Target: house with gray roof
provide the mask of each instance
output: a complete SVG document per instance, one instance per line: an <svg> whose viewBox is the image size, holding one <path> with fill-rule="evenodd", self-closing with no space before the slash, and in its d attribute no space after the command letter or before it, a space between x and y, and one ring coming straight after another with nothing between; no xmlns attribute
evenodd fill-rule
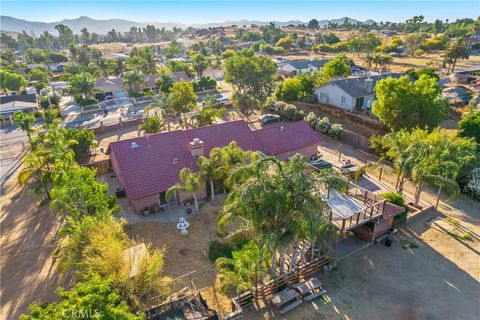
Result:
<svg viewBox="0 0 480 320"><path fill-rule="evenodd" d="M318 70L322 70L324 65L330 60L324 59L322 60L301 60L283 61L279 67L281 73L285 75L294 76L300 74L313 73Z"/></svg>
<svg viewBox="0 0 480 320"><path fill-rule="evenodd" d="M388 77L398 78L401 74L392 74L385 74L365 76L345 78L336 79L332 80L325 84L320 86L315 89L315 94L318 102L321 103L332 105L345 110L352 111L366 109L370 109L375 98L375 94L374 89L377 82Z"/></svg>

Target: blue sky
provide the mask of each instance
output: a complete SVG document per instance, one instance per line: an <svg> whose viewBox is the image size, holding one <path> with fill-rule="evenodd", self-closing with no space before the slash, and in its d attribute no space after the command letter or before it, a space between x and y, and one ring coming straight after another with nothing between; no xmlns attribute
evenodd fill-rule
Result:
<svg viewBox="0 0 480 320"><path fill-rule="evenodd" d="M195 0L186 1L180 0L175 1L161 0L100 0L96 1L62 0L1 0L0 9L1 14L32 21L42 21L49 22L86 16L98 19L119 18L137 21L145 21L194 23L217 22L242 19L267 21L274 20L280 21L297 20L307 21L312 18L321 19L341 18L347 16L361 20L372 19L379 21L403 21L415 15L424 15L427 21L432 21L438 18L443 20L448 19L453 20L466 17L475 18L480 15L480 0L449 1L443 0L426 0L422 1L404 0L372 0L368 1L352 0L303 0L298 1L286 0L246 0L242 1L228 0L209 0L205 1Z"/></svg>

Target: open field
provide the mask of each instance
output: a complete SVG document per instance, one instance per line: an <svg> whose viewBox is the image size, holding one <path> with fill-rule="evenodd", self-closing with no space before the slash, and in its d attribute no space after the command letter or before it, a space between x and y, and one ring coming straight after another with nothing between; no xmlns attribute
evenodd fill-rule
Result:
<svg viewBox="0 0 480 320"><path fill-rule="evenodd" d="M424 221L438 215L434 213L420 218L411 224L401 228L395 237L393 245L389 248L379 244L371 246L360 253L340 262L337 269L327 274L320 274L319 277L324 284L328 297L324 302L320 299L304 304L283 316L279 316L269 308L258 310L252 307L247 310L245 319L405 319L477 319L479 304L478 300L480 273L478 258L480 243L478 239L462 242L455 240L449 235L425 225ZM474 232L479 233L478 223Z"/></svg>
<svg viewBox="0 0 480 320"><path fill-rule="evenodd" d="M37 198L29 187L22 188L16 184L16 174L6 184L0 199L1 205L0 213L1 234L0 238L1 244L0 264L1 282L0 296L1 304L0 319L17 319L20 314L28 311L27 306L34 301L51 301L55 299L57 286L69 286L68 277L59 273L57 269L57 264L53 256L56 248L56 234L61 222L55 212L49 210L48 205L40 206Z"/></svg>

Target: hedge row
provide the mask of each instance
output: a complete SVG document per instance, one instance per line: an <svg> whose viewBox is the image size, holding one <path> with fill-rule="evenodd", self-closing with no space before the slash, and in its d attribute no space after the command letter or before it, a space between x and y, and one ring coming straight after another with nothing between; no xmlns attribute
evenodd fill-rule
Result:
<svg viewBox="0 0 480 320"><path fill-rule="evenodd" d="M298 110L296 106L292 104L288 104L284 102L280 101L276 101L267 105L267 110L275 113L281 116L284 120L295 121L304 120L315 130L320 133L331 137L338 140L342 137L343 129L340 124L331 124L329 119L326 117L322 118L318 117L311 111L306 117L303 110Z"/></svg>

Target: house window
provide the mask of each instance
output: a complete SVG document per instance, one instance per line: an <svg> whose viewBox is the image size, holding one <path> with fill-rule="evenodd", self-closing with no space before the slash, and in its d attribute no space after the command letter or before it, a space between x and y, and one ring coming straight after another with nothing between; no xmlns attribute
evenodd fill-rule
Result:
<svg viewBox="0 0 480 320"><path fill-rule="evenodd" d="M346 97L342 96L341 99L341 104L344 105L346 104Z"/></svg>

